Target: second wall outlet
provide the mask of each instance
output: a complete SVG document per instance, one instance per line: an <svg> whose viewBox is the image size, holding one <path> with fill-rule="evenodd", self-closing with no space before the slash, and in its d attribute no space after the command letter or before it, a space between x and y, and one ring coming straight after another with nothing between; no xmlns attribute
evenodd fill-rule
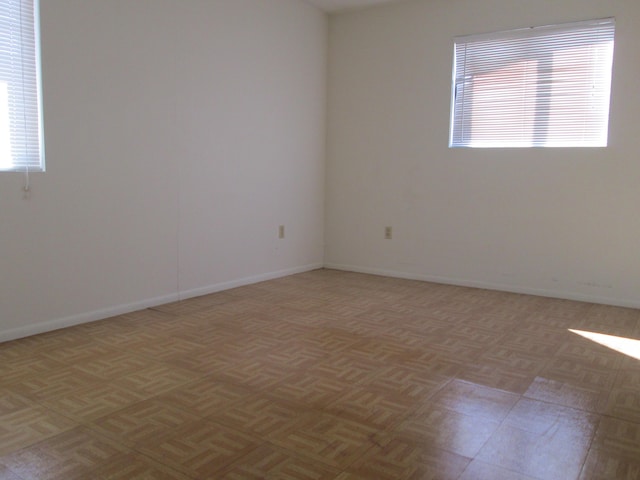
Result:
<svg viewBox="0 0 640 480"><path fill-rule="evenodd" d="M284 225L280 225L278 231L279 238L281 239L285 238L285 227Z"/></svg>
<svg viewBox="0 0 640 480"><path fill-rule="evenodd" d="M386 228L385 226L384 237L386 239L392 239L392 228L391 226L387 226Z"/></svg>

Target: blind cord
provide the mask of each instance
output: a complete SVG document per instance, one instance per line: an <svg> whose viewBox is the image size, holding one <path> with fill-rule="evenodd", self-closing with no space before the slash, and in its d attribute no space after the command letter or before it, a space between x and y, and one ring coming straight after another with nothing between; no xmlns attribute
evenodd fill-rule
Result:
<svg viewBox="0 0 640 480"><path fill-rule="evenodd" d="M25 55L23 42L21 42L21 64L22 86L22 97L23 119L25 142L25 159L27 159L27 163L25 171L25 182L23 188L23 198L26 200L30 198L31 192L28 158L29 158L29 131L27 125L26 100L25 89ZM24 6L23 2L20 2L20 13L19 17L20 21L19 23L20 27L20 38L24 40L23 25L23 10Z"/></svg>
<svg viewBox="0 0 640 480"><path fill-rule="evenodd" d="M23 195L24 199L28 199L30 197L31 191L30 181L29 172L29 168L27 165L25 172L25 182L23 188Z"/></svg>

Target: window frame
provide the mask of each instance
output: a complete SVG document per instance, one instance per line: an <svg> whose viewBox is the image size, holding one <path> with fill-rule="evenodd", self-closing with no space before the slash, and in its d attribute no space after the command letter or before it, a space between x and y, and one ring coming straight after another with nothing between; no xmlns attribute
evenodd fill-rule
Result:
<svg viewBox="0 0 640 480"><path fill-rule="evenodd" d="M558 148L607 147L608 138L615 38L615 17L454 37L449 139L449 148ZM593 109L600 115L578 117L569 113L561 110L567 107L587 109L590 94ZM466 88L480 96L477 108L480 112L475 119L479 139L473 140L473 97L466 98ZM566 80L566 67L576 65L587 71L578 79ZM570 48L580 49L574 59L559 61L554 57L567 53ZM476 85L491 75L495 76L493 87ZM558 100L568 92L579 98L580 102L571 103L566 99ZM501 121L509 126L502 132L498 131ZM496 74L500 65L506 72L501 76ZM516 134L512 124L522 128L522 132ZM586 133L593 137L577 139ZM588 85L570 82L585 82L594 81ZM597 89L587 90L588 86L597 85ZM557 86L559 93L554 99L554 90ZM584 122L582 128L577 127L580 120ZM513 71L519 69L521 78ZM532 131L525 133L525 125Z"/></svg>
<svg viewBox="0 0 640 480"><path fill-rule="evenodd" d="M0 152L0 172L45 172L45 164L42 89L42 72L40 26L40 0L17 0L17 6L12 9L7 5L4 9L8 14L0 20L0 24L3 29L0 35L4 36L5 59L0 58L0 82L6 85L7 99L5 120L9 128L9 132L1 132L9 139L8 152L3 161L4 153ZM15 141L25 150L25 154L15 155L15 149L10 146Z"/></svg>

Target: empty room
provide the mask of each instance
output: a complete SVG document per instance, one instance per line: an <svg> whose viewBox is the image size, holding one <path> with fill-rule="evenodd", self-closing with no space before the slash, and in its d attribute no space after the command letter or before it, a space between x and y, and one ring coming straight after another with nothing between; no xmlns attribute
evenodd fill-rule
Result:
<svg viewBox="0 0 640 480"><path fill-rule="evenodd" d="M0 480L160 479L397 480L640 480L640 142L640 1L619 0L0 0Z"/></svg>

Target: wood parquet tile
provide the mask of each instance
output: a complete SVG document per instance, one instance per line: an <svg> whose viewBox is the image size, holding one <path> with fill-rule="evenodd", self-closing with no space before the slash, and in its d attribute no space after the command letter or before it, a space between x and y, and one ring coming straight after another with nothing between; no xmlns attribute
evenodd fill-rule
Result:
<svg viewBox="0 0 640 480"><path fill-rule="evenodd" d="M537 377L531 384L525 393L524 397L564 406L575 408L589 412L594 412L603 413L610 394L606 391L592 390L568 383L545 378Z"/></svg>
<svg viewBox="0 0 640 480"><path fill-rule="evenodd" d="M261 441L258 437L205 420L200 420L169 429L165 429L136 447L140 452L193 478L215 478L226 466L247 455L258 447Z"/></svg>
<svg viewBox="0 0 640 480"><path fill-rule="evenodd" d="M294 426L290 429L272 438L272 443L288 450L297 452L317 462L344 469L373 447L379 445L384 441L383 437L374 426L345 419L328 414L320 414L310 418L302 424Z"/></svg>
<svg viewBox="0 0 640 480"><path fill-rule="evenodd" d="M392 480L400 478L414 480L421 480L425 479L436 480L458 479L465 469L469 462L469 458L435 447L431 444L400 437L394 437L385 444L376 446L352 465L347 471L359 474L358 478L369 479Z"/></svg>
<svg viewBox="0 0 640 480"><path fill-rule="evenodd" d="M502 367L484 363L476 362L474 363L468 363L460 367L457 373L458 378L481 385L518 394L523 394L528 388L536 376L536 372L528 372L509 367Z"/></svg>
<svg viewBox="0 0 640 480"><path fill-rule="evenodd" d="M624 452L608 450L604 450L597 447L592 447L585 462L580 479L601 480L615 479L634 480L640 478L640 457L637 455L630 455Z"/></svg>
<svg viewBox="0 0 640 480"><path fill-rule="evenodd" d="M597 415L570 408L523 398L516 405L498 429L484 446L478 455L477 459L535 478L554 480L561 473L569 478L576 478L580 473L594 434L600 419Z"/></svg>
<svg viewBox="0 0 640 480"><path fill-rule="evenodd" d="M216 477L224 480L331 480L336 478L340 470L326 465L322 462L316 462L311 459L302 458L286 450L278 448L266 443L239 461L225 469L224 473Z"/></svg>
<svg viewBox="0 0 640 480"><path fill-rule="evenodd" d="M411 439L420 444L424 444L462 456L468 459L475 457L501 424L500 420L483 417L479 418L451 410L435 404L431 405L412 415L394 430L403 437Z"/></svg>
<svg viewBox="0 0 640 480"><path fill-rule="evenodd" d="M156 398L164 404L170 405L201 417L206 417L222 410L226 407L239 403L248 398L254 393L251 389L238 385L219 381L211 377L204 377L193 382L174 389Z"/></svg>
<svg viewBox="0 0 640 480"><path fill-rule="evenodd" d="M21 450L4 457L3 462L11 471L23 478L52 479L64 480L68 479L87 478L92 472L118 455L126 451L124 447L101 436L84 427L79 427L41 442L30 448Z"/></svg>
<svg viewBox="0 0 640 480"><path fill-rule="evenodd" d="M114 440L130 446L137 446L144 445L146 441L150 441L164 434L170 434L184 425L190 425L199 420L199 416L155 399L150 399L135 404L93 421L91 425L94 430L101 434Z"/></svg>
<svg viewBox="0 0 640 480"><path fill-rule="evenodd" d="M209 480L448 480L640 480L640 360L570 332L569 328L640 340L640 310L328 270L317 270L168 304L70 328L0 344L0 480Z"/></svg>
<svg viewBox="0 0 640 480"><path fill-rule="evenodd" d="M5 466L4 465L0 465L0 479L5 480L22 480L22 479L12 472Z"/></svg>
<svg viewBox="0 0 640 480"><path fill-rule="evenodd" d="M54 361L40 354L36 354L30 355L26 353L21 353L13 352L12 355L4 355L5 358L0 357L0 385L7 385L26 380L32 377L37 377L62 368L63 364L57 361Z"/></svg>
<svg viewBox="0 0 640 480"><path fill-rule="evenodd" d="M10 389L23 395L38 400L42 400L58 396L71 394L89 387L97 387L103 381L98 377L84 373L75 366L66 366L41 375L32 376L22 381L15 382L10 384Z"/></svg>
<svg viewBox="0 0 640 480"><path fill-rule="evenodd" d="M483 462L479 460L473 460L468 466L459 480L475 480L480 479L503 480L535 480L534 478L517 472Z"/></svg>
<svg viewBox="0 0 640 480"><path fill-rule="evenodd" d="M190 480L191 478L174 470L164 463L157 462L150 458L137 453L131 452L132 453L123 454L110 458L108 463L102 465L91 472L90 476L84 476L95 480Z"/></svg>
<svg viewBox="0 0 640 480"><path fill-rule="evenodd" d="M104 383L97 386L94 386L65 395L57 396L40 401L40 404L55 412L68 417L79 422L85 422L97 419L120 410L128 406L136 404L150 396L142 392L133 389L120 387L112 383Z"/></svg>
<svg viewBox="0 0 640 480"><path fill-rule="evenodd" d="M434 394L450 381L450 377L446 375L431 371L427 369L417 369L401 365L394 365L381 368L372 376L361 381L361 384L373 390L389 395L399 395L405 397L412 398L420 401L424 401Z"/></svg>
<svg viewBox="0 0 640 480"><path fill-rule="evenodd" d="M30 406L0 416L0 456L11 453L71 429L79 424L46 408L39 406Z"/></svg>

